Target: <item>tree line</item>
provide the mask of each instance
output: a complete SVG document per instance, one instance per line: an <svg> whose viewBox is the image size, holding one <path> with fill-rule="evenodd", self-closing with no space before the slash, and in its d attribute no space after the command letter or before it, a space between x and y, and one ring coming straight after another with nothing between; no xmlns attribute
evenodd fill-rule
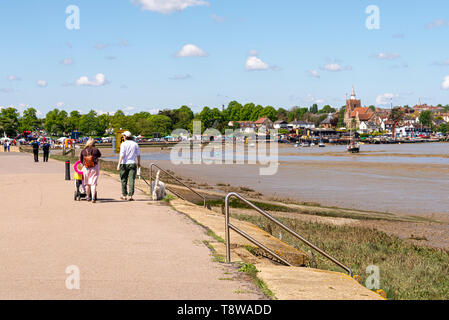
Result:
<svg viewBox="0 0 449 320"><path fill-rule="evenodd" d="M0 110L0 133L4 132L9 136L15 136L25 131L45 130L48 134L56 136L66 135L76 130L88 136L101 136L106 135L108 130L115 129L126 129L136 134L151 136L155 133L159 133L164 136L169 134L176 129L185 129L191 131L193 126L193 121L201 121L203 129L214 128L222 132L229 128L235 129L238 121L256 121L262 117L266 117L273 121L282 120L288 121L299 120L306 120L318 124L326 118L328 113L337 111L328 105L321 109L315 104L309 108L295 107L288 110L281 108L276 109L272 106L263 106L250 103L243 105L236 101L231 101L226 108L216 108L204 107L201 112L195 113L187 106L183 106L177 109L165 109L155 115L148 112L141 112L127 115L121 110L116 111L113 115L107 114L98 114L93 110L85 114L75 111L68 112L57 108L50 111L43 118L39 118L37 110L31 107L25 110L21 116L16 108L5 108ZM233 127L228 126L230 121L235 122Z"/></svg>
<svg viewBox="0 0 449 320"><path fill-rule="evenodd" d="M211 108L206 106L199 113L195 113L187 106L183 106L177 109L165 109L155 115L148 112L141 112L127 115L120 109L112 115L108 114L98 114L93 110L85 114L75 111L68 112L64 110L54 109L48 112L43 118L39 118L36 108L27 108L21 116L17 109L11 107L0 109L0 134L6 133L10 137L14 136L25 131L45 130L48 134L55 136L66 135L74 131L78 131L87 136L107 136L108 130L117 129L126 129L137 135L151 136L155 133L159 133L164 136L169 135L174 129L181 129L192 130L194 120L201 121L203 130L207 128L214 128L223 133L227 129L238 129L238 121L256 121L265 116L272 121L283 120L290 122L296 120L300 120L312 122L317 126L328 117L328 114L337 112L337 116L332 119L332 126L345 127L344 120L345 106L341 107L338 111L329 104L320 109L316 103L307 108L296 106L288 109L257 105L249 103L243 105L236 101L231 101L226 108ZM433 117L432 112L422 112L420 118L424 124L432 125ZM229 127L230 121L234 122L233 127ZM449 127L446 126L444 132L449 131ZM449 105L444 108L449 112ZM369 108L375 109L374 105Z"/></svg>

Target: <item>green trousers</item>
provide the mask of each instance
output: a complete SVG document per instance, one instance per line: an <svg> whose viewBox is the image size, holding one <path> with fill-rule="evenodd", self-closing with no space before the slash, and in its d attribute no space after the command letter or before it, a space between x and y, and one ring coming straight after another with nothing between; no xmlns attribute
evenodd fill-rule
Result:
<svg viewBox="0 0 449 320"><path fill-rule="evenodd" d="M137 164L121 164L120 167L120 176L122 187L122 195L124 196L128 196L132 197L134 195L135 189L135 180L137 172ZM129 181L129 193L127 186Z"/></svg>

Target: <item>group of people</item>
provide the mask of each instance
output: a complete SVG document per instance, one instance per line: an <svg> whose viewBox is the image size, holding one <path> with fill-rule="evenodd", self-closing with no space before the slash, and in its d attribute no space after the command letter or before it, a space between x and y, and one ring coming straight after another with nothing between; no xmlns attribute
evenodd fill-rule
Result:
<svg viewBox="0 0 449 320"><path fill-rule="evenodd" d="M39 162L39 153L40 143L36 140L32 142L31 145L33 149L34 159L35 162ZM43 162L48 162L50 151L50 144L46 142L45 141L42 145L43 155Z"/></svg>
<svg viewBox="0 0 449 320"><path fill-rule="evenodd" d="M132 134L128 131L123 133L124 142L120 145L120 155L117 170L120 174L120 178L122 187L122 195L121 199L127 201L134 201L135 185L135 181L137 174L138 168L140 168L140 148L133 138ZM88 196L87 200L95 204L96 200L95 196L98 183L99 171L99 160L102 155L99 149L95 145L95 140L90 139L86 144L80 155L80 161L83 166L82 172L83 174L83 183L86 189L86 193Z"/></svg>

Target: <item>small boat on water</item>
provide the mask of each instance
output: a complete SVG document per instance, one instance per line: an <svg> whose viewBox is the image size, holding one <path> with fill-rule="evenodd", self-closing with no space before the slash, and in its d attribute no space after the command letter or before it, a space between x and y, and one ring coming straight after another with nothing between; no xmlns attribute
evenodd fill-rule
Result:
<svg viewBox="0 0 449 320"><path fill-rule="evenodd" d="M326 146L322 141L319 143L319 147L322 148L326 147Z"/></svg>
<svg viewBox="0 0 449 320"><path fill-rule="evenodd" d="M354 137L351 129L350 135L351 133L351 139L349 145L347 147L348 152L353 153L359 153L360 151L360 147L359 143L358 143L354 141Z"/></svg>
<svg viewBox="0 0 449 320"><path fill-rule="evenodd" d="M304 142L303 144L302 142L302 147L310 147L310 143L306 142Z"/></svg>
<svg viewBox="0 0 449 320"><path fill-rule="evenodd" d="M353 153L358 153L360 152L360 148L359 144L355 142L351 142L348 146L347 148L348 152Z"/></svg>

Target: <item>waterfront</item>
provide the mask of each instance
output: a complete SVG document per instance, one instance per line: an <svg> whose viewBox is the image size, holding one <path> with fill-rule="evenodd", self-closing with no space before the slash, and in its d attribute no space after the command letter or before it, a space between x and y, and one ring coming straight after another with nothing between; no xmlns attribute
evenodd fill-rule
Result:
<svg viewBox="0 0 449 320"><path fill-rule="evenodd" d="M279 154L279 168L277 174L270 176L259 176L259 165L189 165L175 166L170 161L170 150L150 149L142 149L143 162L147 167L151 161L172 170L181 176L199 183L214 186L218 184L229 184L233 186L245 186L272 198L288 198L296 201L315 202L322 205L365 210L371 210L401 214L425 216L440 215L449 217L449 198L446 193L449 188L449 172L447 164L449 160L449 143L432 143L426 144L383 145L363 145L361 155L348 155L345 151L345 146L329 146L325 148L295 148L291 145L280 145Z"/></svg>

